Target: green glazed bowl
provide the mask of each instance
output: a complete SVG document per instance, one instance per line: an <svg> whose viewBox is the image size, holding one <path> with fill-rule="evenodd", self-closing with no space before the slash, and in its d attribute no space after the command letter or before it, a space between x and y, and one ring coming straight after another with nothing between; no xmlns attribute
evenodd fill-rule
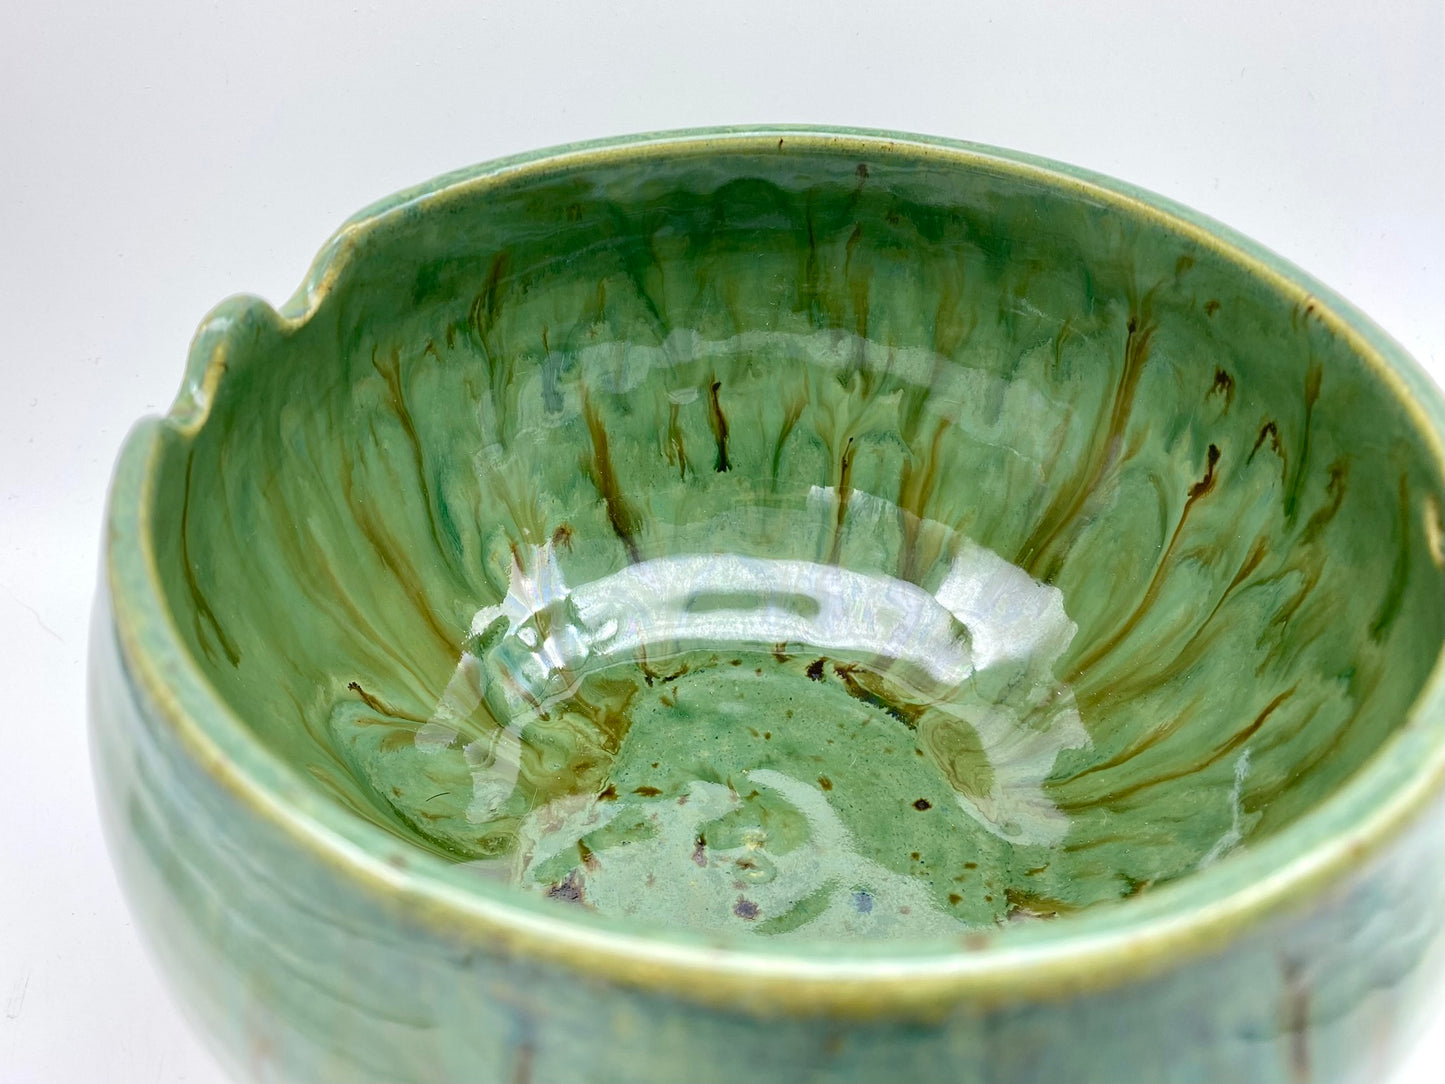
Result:
<svg viewBox="0 0 1445 1084"><path fill-rule="evenodd" d="M1445 598L1441 396L1396 345L1330 291L1214 222L1116 182L1009 152L912 136L828 130L715 129L588 144L500 161L439 179L365 210L334 235L299 293L278 311L251 297L226 301L201 325L176 405L129 435L113 481L91 663L93 748L103 816L127 896L182 1006L240 1080L257 1081L939 1081L962 1082L1379 1081L1406 1044L1442 957Z"/></svg>

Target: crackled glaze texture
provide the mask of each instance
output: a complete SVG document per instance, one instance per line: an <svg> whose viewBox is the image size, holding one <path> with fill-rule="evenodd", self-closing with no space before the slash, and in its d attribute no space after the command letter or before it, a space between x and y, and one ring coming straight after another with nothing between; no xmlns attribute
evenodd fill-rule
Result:
<svg viewBox="0 0 1445 1084"><path fill-rule="evenodd" d="M300 773L308 797L385 831L457 890L535 896L539 915L702 934L718 945L987 942L994 933L1161 891L1274 837L1321 805L1401 727L1440 655L1445 619L1439 438L1320 299L1142 204L1035 166L913 144L775 133L624 148L489 172L411 195L344 230L284 318L246 299L219 308L197 342L192 385L146 450L144 512L160 593L190 661L271 755ZM527 1079L535 1056L572 1080L541 1007L512 1002L485 1041L417 1037L452 1018L429 999L476 962L426 961L432 935L406 924L393 960L420 1000L386 996L382 956L371 979L335 979L331 954L262 973L286 1014L260 1028L290 1071L359 1079ZM1395 987L1434 942L1440 893L1414 901L1421 921L1389 978L1356 928L1380 902L1363 880L1267 965L1271 933L1199 966L1198 991L1277 975L1208 1023L1182 1057L1242 1080L1314 1079L1309 997L1329 953L1343 1018L1369 986ZM1062 1053L1104 1001L1025 1002L986 1020L1036 1053L1035 1062L964 1038L958 1002L911 1048L886 1024L849 1059L826 1021L757 1032L789 1079L867 1079L871 1057L961 1079L1059 1080L1175 1079L1159 1051L1122 1070L1127 1045L1069 1062ZM228 844L258 879L291 878L256 857L297 846L241 825L182 842L154 794L129 806L146 864L172 848L192 857L163 878L183 911L209 896L255 900L259 889L224 872ZM286 901L263 905L256 936L268 943L288 910L320 908L314 944L330 944L337 907L374 943L375 907L298 872ZM347 1019L392 1021L389 1054L368 1036L337 1062L337 1019L286 994L309 968L338 983ZM741 1019L682 1007L661 1014L667 1028L696 1028L721 1071L758 1075L726 1050ZM1161 1017L1198 1010L1178 971L1120 997ZM683 1050L663 1043L651 1068L600 1058L594 1079L671 1079ZM153 735L142 759L158 779L195 772L183 749ZM194 983L221 1016L257 995L242 977ZM191 782L176 784L198 825L227 816ZM616 1011L655 1014L649 994L632 992ZM225 934L222 973L247 955ZM203 944L219 936L175 919Z"/></svg>

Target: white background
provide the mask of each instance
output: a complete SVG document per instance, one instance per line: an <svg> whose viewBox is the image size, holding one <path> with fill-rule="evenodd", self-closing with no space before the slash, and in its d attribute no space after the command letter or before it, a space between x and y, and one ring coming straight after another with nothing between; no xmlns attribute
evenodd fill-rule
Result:
<svg viewBox="0 0 1445 1084"><path fill-rule="evenodd" d="M221 297L245 290L279 302L291 293L325 236L351 212L392 191L470 162L558 142L631 131L720 123L794 121L889 127L990 142L1087 166L1161 192L1235 226L1322 278L1366 310L1442 380L1445 375L1445 80L1445 28L1440 0L1203 3L1173 14L1161 0L1084 3L757 3L478 3L433 6L168 0L102 5L0 1L0 682L0 1082L216 1082L219 1071L182 1025L142 953L108 867L91 797L83 718L83 664L104 489L118 443L134 417L164 409L177 385L190 332ZM1445 1025L1437 1021L1398 1084L1432 1083L1445 1056Z"/></svg>

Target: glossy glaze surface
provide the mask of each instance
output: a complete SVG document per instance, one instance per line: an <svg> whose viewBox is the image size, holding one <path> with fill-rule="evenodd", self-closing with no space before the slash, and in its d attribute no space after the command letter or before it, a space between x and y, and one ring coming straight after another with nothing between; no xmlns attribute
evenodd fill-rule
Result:
<svg viewBox="0 0 1445 1084"><path fill-rule="evenodd" d="M720 1078L872 1080L881 1064L923 1080L1367 1079L1399 1049L1396 1027L1440 953L1438 881L1414 875L1439 853L1442 574L1440 403L1397 350L1325 290L1159 201L1063 169L980 149L831 132L689 135L489 166L399 197L353 220L280 315L248 298L223 304L199 333L187 384L169 418L138 429L120 463L93 670L97 768L122 873L188 1003L246 1079L673 1079L704 1064Z"/></svg>
<svg viewBox="0 0 1445 1084"><path fill-rule="evenodd" d="M1243 279L1220 257L1150 224L980 168L966 176L903 156L787 146L558 167L403 221L358 248L354 267L302 328L241 341L195 443L171 453L157 497L178 520L173 558L160 565L178 621L217 688L267 743L358 815L480 872L583 907L710 930L820 938L920 936L1072 911L1187 875L1307 811L1376 749L1417 694L1441 641L1440 475L1409 415L1311 306Z"/></svg>

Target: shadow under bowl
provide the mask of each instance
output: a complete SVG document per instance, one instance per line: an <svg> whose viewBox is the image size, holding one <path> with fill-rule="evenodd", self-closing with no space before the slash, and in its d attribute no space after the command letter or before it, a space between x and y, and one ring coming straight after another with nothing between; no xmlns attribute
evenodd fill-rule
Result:
<svg viewBox="0 0 1445 1084"><path fill-rule="evenodd" d="M1322 286L1199 216L1116 183L1005 152L912 137L824 131L718 130L594 144L486 165L397 196L348 222L280 312L252 298L226 302L202 326L176 407L131 434L116 474L92 664L95 762L117 864L184 1002L247 1079L867 1080L880 1073L962 1081L1348 1080L1377 1071L1402 1041L1380 1022L1414 1003L1440 947L1441 652L1445 626L1440 397L1395 345Z"/></svg>

